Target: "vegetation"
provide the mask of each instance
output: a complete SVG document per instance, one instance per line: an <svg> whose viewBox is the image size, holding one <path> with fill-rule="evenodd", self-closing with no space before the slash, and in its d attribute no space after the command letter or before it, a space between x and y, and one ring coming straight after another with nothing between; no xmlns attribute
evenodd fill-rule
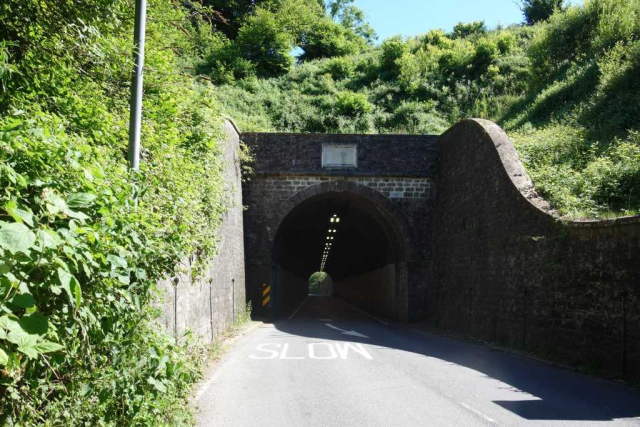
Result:
<svg viewBox="0 0 640 427"><path fill-rule="evenodd" d="M172 274L182 258L192 255L203 261L216 253L216 232L227 204L221 181L221 157L217 142L221 135L221 113L211 85L198 82L188 71L199 52L199 28L206 10L177 7L172 1L156 0L150 2L147 32L142 168L137 175L128 171L126 160L133 1L110 0L83 2L51 0L8 1L0 5L0 75L2 84L0 138L0 425L188 425L192 417L184 401L207 353L187 335L177 343L154 323L155 311L152 307L156 281Z"/></svg>
<svg viewBox="0 0 640 427"><path fill-rule="evenodd" d="M270 78L251 77L218 87L218 98L243 130L251 131L403 133L440 133L460 119L468 117L486 118L498 122L510 135L537 187L563 217L575 218L633 214L640 210L640 126L638 121L640 105L640 61L640 0L587 0L583 7L573 6L561 9L562 2L526 2L525 7L538 8L553 3L548 16L531 26L516 26L488 30L483 22L460 23L449 33L434 29L421 36L405 39L394 37L383 41L380 46L345 55L309 61L303 57L290 71Z"/></svg>
<svg viewBox="0 0 640 427"><path fill-rule="evenodd" d="M318 294L322 285L327 281L331 280L330 276L325 272L319 271L312 274L309 279L309 294Z"/></svg>
<svg viewBox="0 0 640 427"><path fill-rule="evenodd" d="M339 56L356 53L366 49L376 36L373 30L365 23L362 11L350 4L355 0L331 0L325 5L324 0L257 0L236 0L230 3L217 0L207 1L220 11L213 16L218 18L211 21L212 27L222 30L218 32L201 31L208 36L201 41L204 55L197 69L202 73L207 74L217 83L227 83L250 77L272 77L285 74L291 70L294 62L290 52L293 47L301 48L301 60Z"/></svg>
<svg viewBox="0 0 640 427"><path fill-rule="evenodd" d="M554 8L549 17L524 16L534 25L487 29L483 22L461 23L450 33L434 30L410 39L391 38L374 47L375 35L351 0L314 1L290 0L150 0L147 33L142 168L138 174L128 171L126 161L133 0L6 0L0 7L0 228L0 423L10 425L181 425L193 421L184 400L207 352L187 336L178 343L155 326L152 304L157 280L174 274L180 260L192 255L197 261L194 276L216 252L216 233L227 204L221 180L221 117L229 112L245 131L440 133L459 119L472 116L496 120L511 134L536 185L564 216L574 217L628 214L640 210L640 4L640 0L587 0L583 7ZM296 62L290 52L295 46L301 52ZM531 6L562 2L528 2Z"/></svg>
<svg viewBox="0 0 640 427"><path fill-rule="evenodd" d="M565 5L565 0L521 0L520 6L527 24L531 25L548 20L555 11L564 9Z"/></svg>

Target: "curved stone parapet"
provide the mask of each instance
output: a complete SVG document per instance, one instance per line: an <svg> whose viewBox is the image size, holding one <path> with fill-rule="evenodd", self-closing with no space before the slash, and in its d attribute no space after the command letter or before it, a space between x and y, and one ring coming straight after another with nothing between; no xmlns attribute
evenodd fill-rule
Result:
<svg viewBox="0 0 640 427"><path fill-rule="evenodd" d="M463 132L469 132L484 136L487 140L486 142L493 145L508 177L514 186L526 200L543 213L550 215L557 220L561 220L556 211L552 209L548 201L536 192L534 184L528 175L513 144L503 129L492 121L481 119L466 119L459 122L447 131L441 138L448 138L450 133ZM602 227L626 224L640 224L640 215L624 216L612 219L584 219L568 221L563 220L564 225L572 227Z"/></svg>
<svg viewBox="0 0 640 427"><path fill-rule="evenodd" d="M431 243L431 263L427 296L427 313L430 322L439 327L538 353L552 359L576 364L638 381L640 376L640 216L608 220L563 221L536 191L519 158L518 153L500 126L485 120L469 119L459 122L441 136Z"/></svg>

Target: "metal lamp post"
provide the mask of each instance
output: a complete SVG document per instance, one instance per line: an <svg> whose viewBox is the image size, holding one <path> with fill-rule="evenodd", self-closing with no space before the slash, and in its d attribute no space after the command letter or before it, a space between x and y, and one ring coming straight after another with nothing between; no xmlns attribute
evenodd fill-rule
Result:
<svg viewBox="0 0 640 427"><path fill-rule="evenodd" d="M131 91L130 120L128 155L129 166L133 170L139 170L140 154L140 141L143 87L144 52L145 38L146 16L146 0L136 0L135 13L134 46L134 70L132 78Z"/></svg>

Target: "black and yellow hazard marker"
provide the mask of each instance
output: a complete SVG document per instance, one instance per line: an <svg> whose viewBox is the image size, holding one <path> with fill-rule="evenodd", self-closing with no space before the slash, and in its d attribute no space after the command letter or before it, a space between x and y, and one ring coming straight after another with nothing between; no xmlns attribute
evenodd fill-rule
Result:
<svg viewBox="0 0 640 427"><path fill-rule="evenodd" d="M270 302L270 286L267 284L262 284L262 307L267 307Z"/></svg>

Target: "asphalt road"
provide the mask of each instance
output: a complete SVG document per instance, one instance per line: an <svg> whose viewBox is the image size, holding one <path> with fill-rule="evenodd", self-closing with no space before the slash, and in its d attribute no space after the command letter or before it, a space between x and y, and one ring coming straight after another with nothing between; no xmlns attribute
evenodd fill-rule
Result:
<svg viewBox="0 0 640 427"><path fill-rule="evenodd" d="M225 356L218 367L198 391L196 399L200 410L198 421L201 426L453 426L498 425L507 426L530 425L559 426L612 424L640 426L640 391L507 353L492 351L488 348L409 329L382 324L361 314L342 301L326 297L315 297L309 299L292 319L262 326L239 340Z"/></svg>

